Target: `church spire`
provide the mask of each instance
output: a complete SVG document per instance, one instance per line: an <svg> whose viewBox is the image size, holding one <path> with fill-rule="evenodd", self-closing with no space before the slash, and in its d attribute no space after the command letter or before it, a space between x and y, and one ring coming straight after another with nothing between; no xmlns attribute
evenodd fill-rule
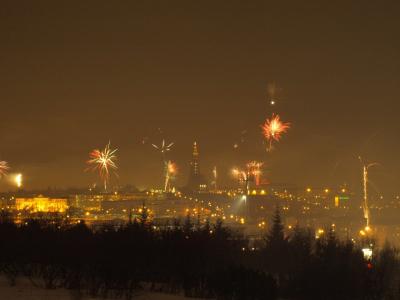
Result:
<svg viewBox="0 0 400 300"><path fill-rule="evenodd" d="M200 172L199 161L199 151L197 142L193 142L192 154L192 158L190 164L190 171L189 178L187 186L188 189L192 191L198 191L205 190L207 187L207 183L203 176L202 176Z"/></svg>
<svg viewBox="0 0 400 300"><path fill-rule="evenodd" d="M199 175L199 154L197 144L197 142L194 142L193 147L192 159L191 164L191 174L192 176L196 176Z"/></svg>

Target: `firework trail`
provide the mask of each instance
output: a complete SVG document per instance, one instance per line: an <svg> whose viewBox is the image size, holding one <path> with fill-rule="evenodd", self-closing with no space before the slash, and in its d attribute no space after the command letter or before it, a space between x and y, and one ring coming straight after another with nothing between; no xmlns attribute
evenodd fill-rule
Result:
<svg viewBox="0 0 400 300"><path fill-rule="evenodd" d="M272 115L271 119L266 119L265 123L261 127L263 131L263 134L265 138L269 144L267 148L267 152L272 150L272 144L274 141L279 142L282 136L282 134L287 132L287 131L290 127L290 123L285 123L281 122L280 117L279 115L272 114Z"/></svg>
<svg viewBox="0 0 400 300"><path fill-rule="evenodd" d="M240 144L244 144L246 140L247 130L245 129L240 132L240 135L239 142L235 142L233 145L234 150L235 149L238 149L240 145Z"/></svg>
<svg viewBox="0 0 400 300"><path fill-rule="evenodd" d="M213 180L212 184L214 185L214 191L216 192L218 189L217 180L218 182L218 176L217 167L215 166L212 171L213 176Z"/></svg>
<svg viewBox="0 0 400 300"><path fill-rule="evenodd" d="M247 195L249 190L250 184L250 175L247 171L241 170L243 169L234 168L232 171L233 176L238 180L239 184L240 184L244 185L245 191L244 189L244 194Z"/></svg>
<svg viewBox="0 0 400 300"><path fill-rule="evenodd" d="M267 97L270 105L272 106L276 104L276 98L278 89L276 83L274 82L272 82L267 84Z"/></svg>
<svg viewBox="0 0 400 300"><path fill-rule="evenodd" d="M369 168L379 165L378 163L374 163L364 164L364 163L361 157L359 157L359 159L362 165L363 181L363 209L364 217L366 221L366 228L369 228L370 224L370 211L368 201L368 183L370 183L368 174Z"/></svg>
<svg viewBox="0 0 400 300"><path fill-rule="evenodd" d="M170 191L170 184L177 172L177 168L176 164L170 161L168 161L165 166L165 177L164 192L166 192Z"/></svg>
<svg viewBox="0 0 400 300"><path fill-rule="evenodd" d="M248 176L247 172L243 170L238 168L234 168L232 171L232 175L241 183L248 181Z"/></svg>
<svg viewBox="0 0 400 300"><path fill-rule="evenodd" d="M277 101L280 100L280 95L282 90L274 81L267 84L267 99L269 103L270 106L272 106L276 105Z"/></svg>
<svg viewBox="0 0 400 300"><path fill-rule="evenodd" d="M7 175L7 173L10 168L8 165L9 164L5 161L0 161L0 178Z"/></svg>
<svg viewBox="0 0 400 300"><path fill-rule="evenodd" d="M232 171L233 176L239 181L239 183L244 185L245 187L245 194L247 194L249 190L250 186L250 182L255 182L256 185L259 185L260 181L260 177L262 173L261 171L261 167L264 166L262 162L253 161L246 164L246 168L244 169L234 168Z"/></svg>
<svg viewBox="0 0 400 300"><path fill-rule="evenodd" d="M22 187L22 174L16 174L14 180L17 187L20 188Z"/></svg>
<svg viewBox="0 0 400 300"><path fill-rule="evenodd" d="M261 169L264 164L263 162L252 161L247 164L247 172L248 176L252 178L252 179L255 183L256 186L260 185L260 181L262 173L262 171Z"/></svg>
<svg viewBox="0 0 400 300"><path fill-rule="evenodd" d="M166 153L170 151L171 151L172 148L174 144L173 142L169 143L168 143L163 139L160 145L158 145L152 144L153 147L161 153L163 160L164 174L165 182L164 186L164 190L166 193L171 179L171 175L172 177L176 171L175 169L175 165L171 161L167 161L166 158Z"/></svg>
<svg viewBox="0 0 400 300"><path fill-rule="evenodd" d="M110 170L116 170L117 168L115 161L117 158L116 154L117 149L110 149L110 141L106 146L103 151L96 149L92 151L89 155L90 159L86 162L90 165L89 169L99 172L99 175L103 182L105 190L107 190L107 184L110 178Z"/></svg>

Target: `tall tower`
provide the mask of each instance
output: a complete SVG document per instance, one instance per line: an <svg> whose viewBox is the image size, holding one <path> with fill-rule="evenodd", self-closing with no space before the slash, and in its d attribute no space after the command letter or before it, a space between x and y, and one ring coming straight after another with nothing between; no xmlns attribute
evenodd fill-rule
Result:
<svg viewBox="0 0 400 300"><path fill-rule="evenodd" d="M188 189L192 191L199 191L207 189L207 183L204 178L201 174L200 172L199 161L199 155L198 146L196 142L194 142L193 147L192 158L190 164L190 172L188 181L187 188Z"/></svg>
<svg viewBox="0 0 400 300"><path fill-rule="evenodd" d="M200 174L199 169L199 154L197 144L195 141L193 145L192 159L190 164L191 168L190 173L191 176L197 176Z"/></svg>

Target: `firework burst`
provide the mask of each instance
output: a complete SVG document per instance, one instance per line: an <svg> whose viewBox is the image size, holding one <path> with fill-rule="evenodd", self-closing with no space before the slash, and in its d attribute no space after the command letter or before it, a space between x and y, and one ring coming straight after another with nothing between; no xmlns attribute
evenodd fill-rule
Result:
<svg viewBox="0 0 400 300"><path fill-rule="evenodd" d="M168 143L164 142L166 141L164 140L163 139L161 145L157 146L159 145L152 144L152 146L164 155L167 152L169 152L174 144L173 142L168 144Z"/></svg>
<svg viewBox="0 0 400 300"><path fill-rule="evenodd" d="M0 161L0 178L7 175L7 173L10 168L8 165L9 164L5 161Z"/></svg>
<svg viewBox="0 0 400 300"><path fill-rule="evenodd" d="M103 151L96 149L92 151L89 155L90 159L86 162L90 165L89 169L99 172L100 177L104 183L105 190L107 190L107 184L110 178L110 170L116 170L117 168L115 161L117 158L116 154L117 149L110 149L110 141L106 146Z"/></svg>
<svg viewBox="0 0 400 300"><path fill-rule="evenodd" d="M247 164L247 174L252 177L254 181L256 186L260 185L260 181L262 173L262 166L265 164L262 162L252 161Z"/></svg>
<svg viewBox="0 0 400 300"><path fill-rule="evenodd" d="M279 142L282 136L282 134L287 132L287 131L290 127L290 123L284 123L280 120L280 116L272 114L272 117L269 119L267 119L262 127L264 137L268 141L269 145L267 149L267 151L271 151L272 149L272 145L273 141Z"/></svg>
<svg viewBox="0 0 400 300"><path fill-rule="evenodd" d="M164 191L167 192L169 187L171 178L176 172L176 165L170 161L166 161L166 153L170 151L172 148L174 144L173 142L169 143L168 143L163 139L161 144L159 145L152 144L153 147L161 153L163 161L164 167L164 176L165 180L164 187Z"/></svg>
<svg viewBox="0 0 400 300"><path fill-rule="evenodd" d="M248 163L247 163L245 169L234 168L232 171L232 175L238 180L239 184L243 186L245 189L244 191L246 195L249 191L250 187L250 183L253 182L257 187L260 183L260 179L262 174L262 166L265 164L262 162L252 161Z"/></svg>
<svg viewBox="0 0 400 300"><path fill-rule="evenodd" d="M238 180L239 184L244 186L245 190L245 194L247 194L249 189L250 181L250 175L246 169L246 171L238 168L234 168L232 171L232 175Z"/></svg>
<svg viewBox="0 0 400 300"><path fill-rule="evenodd" d="M177 168L176 164L170 161L167 161L165 167L165 180L164 191L167 192L170 190L170 184L171 180L173 180L177 172Z"/></svg>

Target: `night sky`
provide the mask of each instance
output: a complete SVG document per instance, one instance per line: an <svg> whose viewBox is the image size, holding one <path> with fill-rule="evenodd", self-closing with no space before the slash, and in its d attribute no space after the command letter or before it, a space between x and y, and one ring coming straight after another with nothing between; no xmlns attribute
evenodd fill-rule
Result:
<svg viewBox="0 0 400 300"><path fill-rule="evenodd" d="M113 146L118 148L119 184L130 183L142 188L161 184L162 157L150 146L164 139L177 143L169 155L179 165L178 185L185 185L188 174L192 143L196 140L199 144L202 174L209 176L214 165L218 167L222 185L231 184L230 168L255 159L265 161L267 178L272 182L326 187L346 183L356 191L360 189L361 172L358 156L381 163L370 172L374 191L385 195L400 194L399 130L400 64L400 33L399 2L350 1L163 1L2 1L0 12L0 99L1 103L0 136L0 160L8 160L13 172L24 173L27 188L86 186L96 181L95 174L83 172L91 149L102 147L110 140ZM279 113L283 119L293 125L272 153L265 152L260 126L272 112ZM272 107L267 102L267 83L274 80L281 89L276 106ZM1 189L6 190L12 187L2 180ZM239 149L232 148L239 141Z"/></svg>

